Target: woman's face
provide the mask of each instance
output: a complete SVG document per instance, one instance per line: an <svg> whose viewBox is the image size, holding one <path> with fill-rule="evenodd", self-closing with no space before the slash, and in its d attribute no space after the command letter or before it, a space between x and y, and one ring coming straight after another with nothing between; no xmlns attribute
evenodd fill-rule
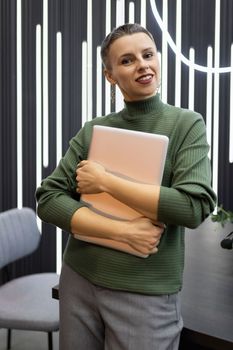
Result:
<svg viewBox="0 0 233 350"><path fill-rule="evenodd" d="M151 97L156 94L158 88L160 83L160 69L157 51L156 47L154 43L146 33L136 33L135 34L123 36L112 43L109 50L108 61L110 69L105 69L105 76L111 84L117 84L119 87L126 101L135 101Z"/></svg>

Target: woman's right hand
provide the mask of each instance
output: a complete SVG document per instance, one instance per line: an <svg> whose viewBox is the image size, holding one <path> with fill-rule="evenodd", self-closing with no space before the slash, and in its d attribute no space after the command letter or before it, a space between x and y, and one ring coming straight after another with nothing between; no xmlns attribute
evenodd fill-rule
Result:
<svg viewBox="0 0 233 350"><path fill-rule="evenodd" d="M155 253L158 251L158 247L160 240L162 234L163 234L165 227L163 223L158 222L154 223L149 219L145 217L141 217L125 222L125 227L122 233L121 240L128 244L141 253L146 255Z"/></svg>

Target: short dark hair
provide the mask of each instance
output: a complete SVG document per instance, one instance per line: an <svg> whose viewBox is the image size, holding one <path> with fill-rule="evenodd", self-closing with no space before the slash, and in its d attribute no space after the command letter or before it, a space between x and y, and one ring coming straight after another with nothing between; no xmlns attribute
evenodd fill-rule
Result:
<svg viewBox="0 0 233 350"><path fill-rule="evenodd" d="M154 43L154 39L151 33L145 28L139 24L135 23L132 24L128 23L115 28L106 36L101 45L101 55L102 61L105 67L109 67L108 60L108 56L110 47L113 43L116 40L122 37L127 35L131 35L137 33L144 33L150 37Z"/></svg>

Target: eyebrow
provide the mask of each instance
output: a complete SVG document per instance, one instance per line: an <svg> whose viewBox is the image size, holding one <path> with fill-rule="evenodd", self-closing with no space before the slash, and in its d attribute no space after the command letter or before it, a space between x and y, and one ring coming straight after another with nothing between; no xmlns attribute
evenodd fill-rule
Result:
<svg viewBox="0 0 233 350"><path fill-rule="evenodd" d="M135 54L128 52L130 53L125 53L120 56L119 58L124 58L122 57L131 56ZM145 52L149 50L154 50L154 48L153 47L150 47L143 49L142 52Z"/></svg>

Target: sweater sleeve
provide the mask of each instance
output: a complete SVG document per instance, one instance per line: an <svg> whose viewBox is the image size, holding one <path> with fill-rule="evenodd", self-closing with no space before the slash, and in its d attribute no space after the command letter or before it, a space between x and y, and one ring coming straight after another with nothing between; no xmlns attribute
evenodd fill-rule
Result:
<svg viewBox="0 0 233 350"><path fill-rule="evenodd" d="M216 197L211 187L211 173L210 162L208 156L209 147L206 138L206 130L203 118L198 114L192 123L187 117L187 122L182 121L178 126L179 134L178 150L175 153L172 166L172 181L170 187L161 186L158 213L159 220L168 224L179 225L190 228L195 228L201 224L205 219L214 209Z"/></svg>
<svg viewBox="0 0 233 350"><path fill-rule="evenodd" d="M86 206L80 201L80 197L76 192L76 182L75 178L76 176L75 171L79 161L86 158L87 154L84 145L85 144L83 134L84 134L83 129L70 141L70 146L65 155L60 161L59 164L53 172L47 178L43 180L40 187L36 191L36 198L38 203L37 212L42 221L48 222L55 225L68 232L70 232L70 225L71 219L75 211L81 207Z"/></svg>

